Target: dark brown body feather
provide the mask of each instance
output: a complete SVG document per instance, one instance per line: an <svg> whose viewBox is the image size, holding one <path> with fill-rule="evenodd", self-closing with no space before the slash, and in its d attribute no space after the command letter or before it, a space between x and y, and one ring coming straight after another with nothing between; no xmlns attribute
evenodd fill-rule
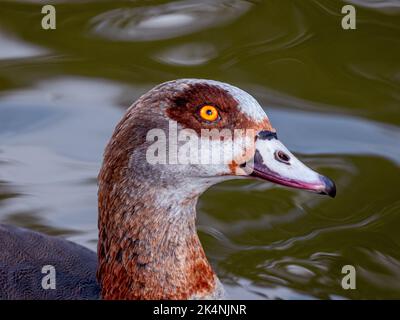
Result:
<svg viewBox="0 0 400 320"><path fill-rule="evenodd" d="M50 299L99 299L99 288L96 278L96 270L97 264L96 253L74 243L55 237L49 236L21 228L5 225L0 225L0 299L31 299L35 300ZM55 266L56 276L56 289L42 289L42 278L47 274L42 274L42 268L45 264Z"/></svg>

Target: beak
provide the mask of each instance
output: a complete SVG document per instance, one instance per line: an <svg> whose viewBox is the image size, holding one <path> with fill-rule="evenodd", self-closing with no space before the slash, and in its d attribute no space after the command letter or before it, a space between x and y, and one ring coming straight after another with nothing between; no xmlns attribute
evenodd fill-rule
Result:
<svg viewBox="0 0 400 320"><path fill-rule="evenodd" d="M336 187L334 182L329 178L319 174L306 166L300 161L279 141L275 132L267 131L260 131L256 138L254 160L246 164L244 170L251 176L266 180L282 185L286 186L318 193L328 195L333 198L336 194Z"/></svg>

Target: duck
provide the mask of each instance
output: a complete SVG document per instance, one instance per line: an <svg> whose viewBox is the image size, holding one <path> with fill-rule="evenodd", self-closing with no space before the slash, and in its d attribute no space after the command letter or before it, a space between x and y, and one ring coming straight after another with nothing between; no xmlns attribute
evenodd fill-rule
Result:
<svg viewBox="0 0 400 320"><path fill-rule="evenodd" d="M201 194L215 184L232 179L260 179L284 186L335 197L336 187L333 181L308 167L289 151L280 140L267 115L255 98L245 91L227 83L204 79L179 79L162 83L141 96L126 112L116 127L104 151L104 157L98 177L98 240L97 253L67 240L10 225L0 225L0 299L62 299L155 300L224 299L227 294L207 258L196 231L196 205ZM56 274L54 288L43 288L43 266L53 266ZM211 154L223 155L216 160L210 161Z"/></svg>

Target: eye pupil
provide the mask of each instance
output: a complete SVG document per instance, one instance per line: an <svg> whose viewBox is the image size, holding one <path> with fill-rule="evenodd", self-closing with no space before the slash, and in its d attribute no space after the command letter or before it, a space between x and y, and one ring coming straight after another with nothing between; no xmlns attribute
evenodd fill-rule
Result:
<svg viewBox="0 0 400 320"><path fill-rule="evenodd" d="M218 111L215 106L210 105L206 105L202 107L201 108L199 111L199 116L204 120L208 122L213 122L219 119L219 116Z"/></svg>

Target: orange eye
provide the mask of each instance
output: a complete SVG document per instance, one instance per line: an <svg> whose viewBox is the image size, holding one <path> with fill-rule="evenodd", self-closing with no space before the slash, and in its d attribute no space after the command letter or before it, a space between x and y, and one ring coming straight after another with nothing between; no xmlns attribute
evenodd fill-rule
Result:
<svg viewBox="0 0 400 320"><path fill-rule="evenodd" d="M218 111L214 106L208 105L204 105L200 110L200 114L201 118L207 121L212 121L210 122L217 120L219 115L218 112Z"/></svg>

